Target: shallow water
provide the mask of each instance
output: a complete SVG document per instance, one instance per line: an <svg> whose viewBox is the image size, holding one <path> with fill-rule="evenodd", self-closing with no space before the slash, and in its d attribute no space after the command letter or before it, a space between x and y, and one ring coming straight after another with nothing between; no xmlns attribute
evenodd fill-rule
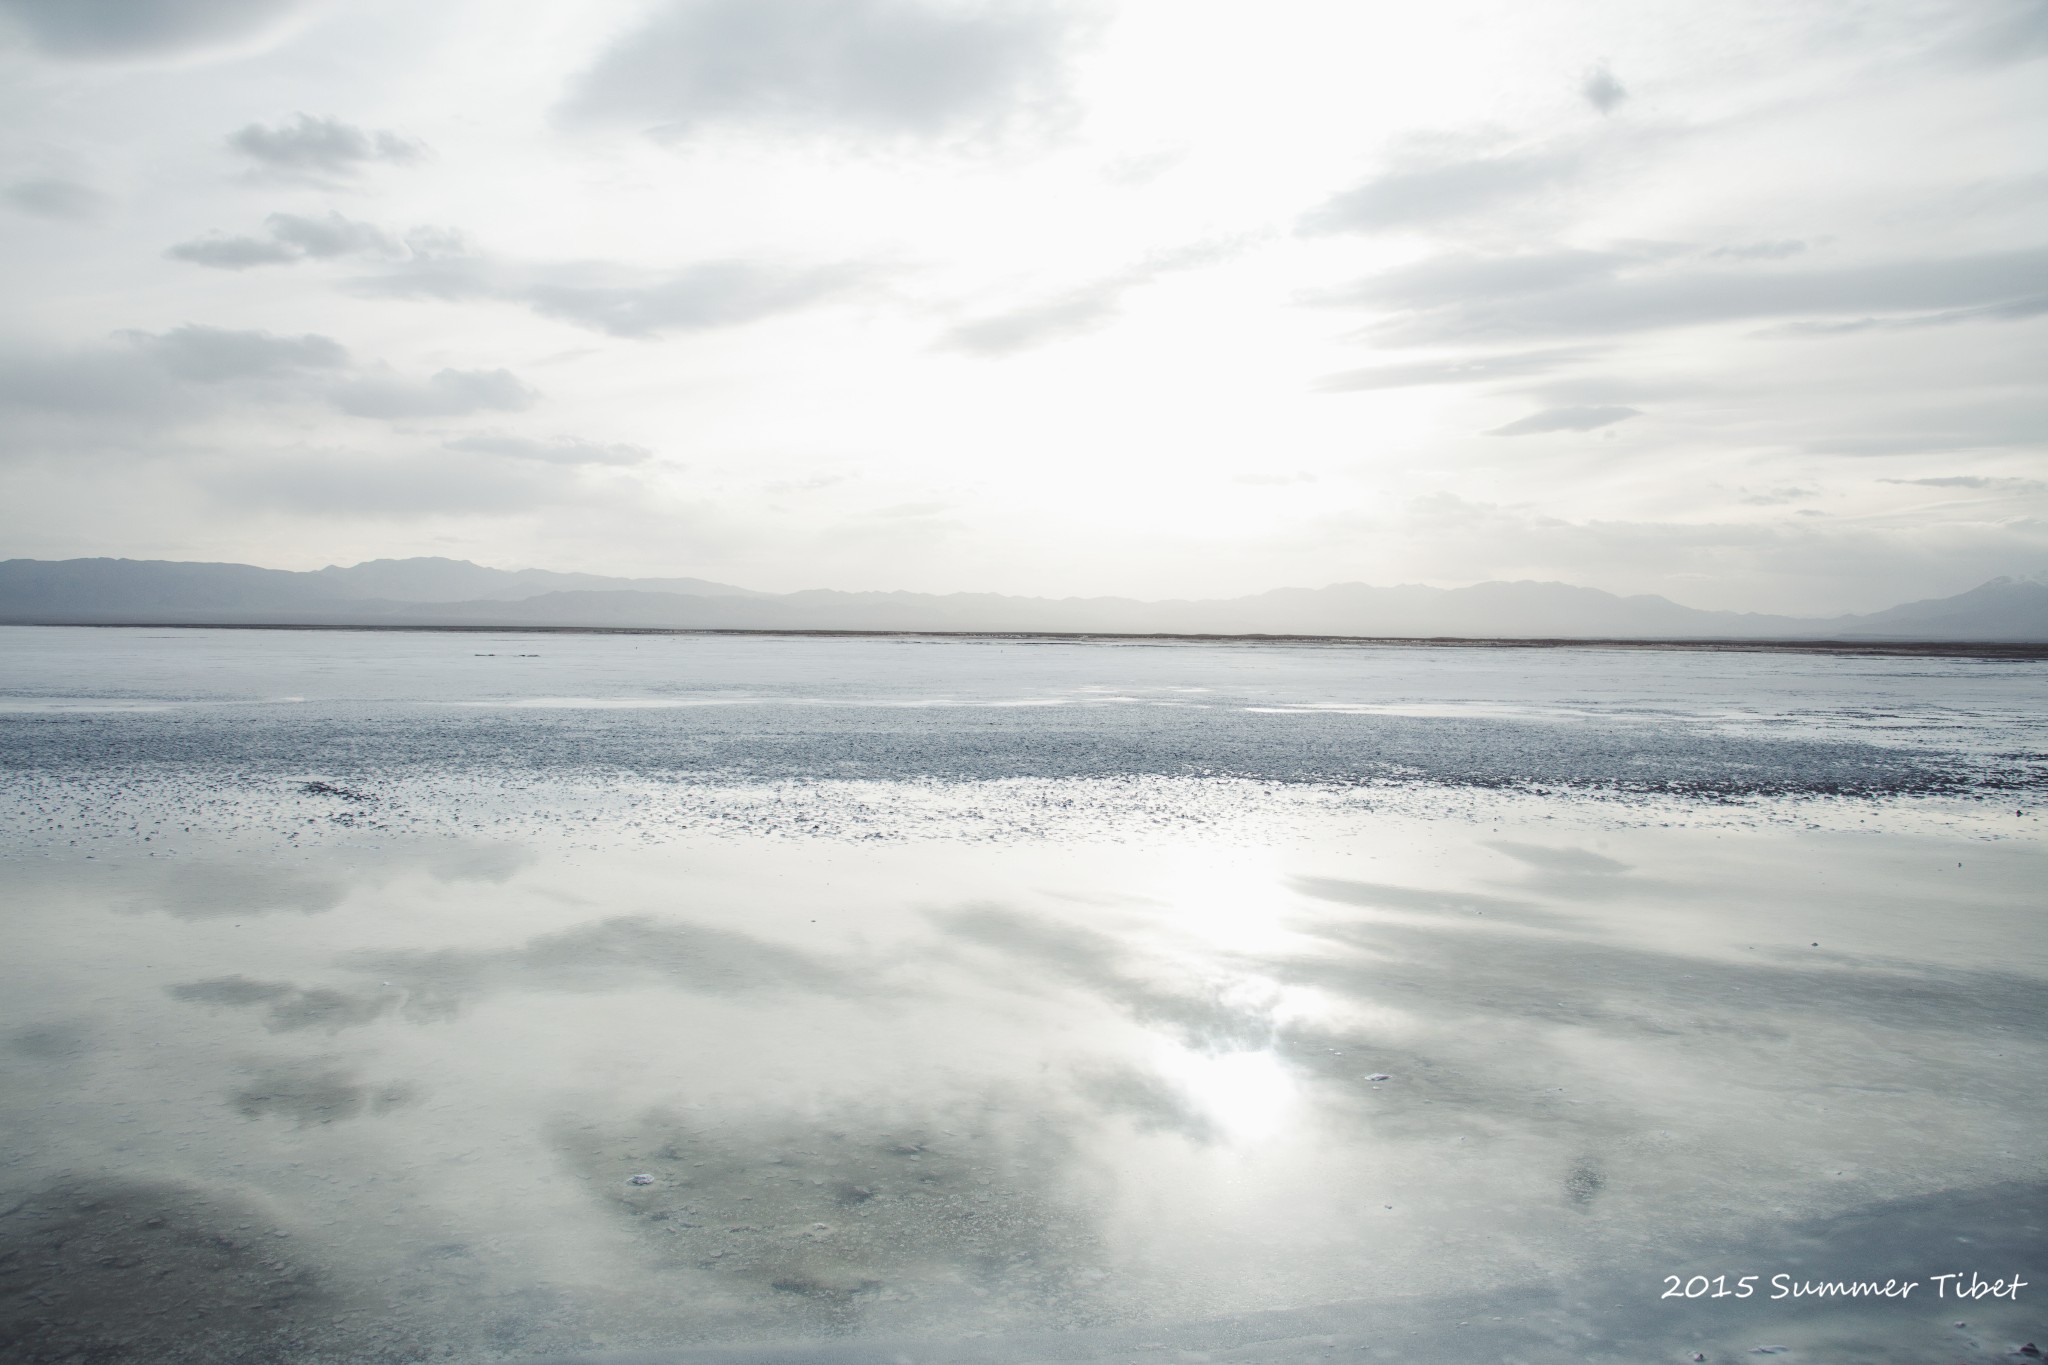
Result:
<svg viewBox="0 0 2048 1365"><path fill-rule="evenodd" d="M1994 1360L2043 1331L2048 934L2042 925L2039 736L2048 671L2038 664L1639 652L1074 646L791 640L46 630L0 632L7 954L0 968L4 1149L0 1154L0 1341L19 1360L1549 1360L1740 1359ZM1772 1299L1773 1277L1921 1281L1908 1300ZM1935 1298L1934 1275L2028 1279L2016 1300ZM1728 1297L1664 1298L1666 1277L1727 1276Z"/></svg>

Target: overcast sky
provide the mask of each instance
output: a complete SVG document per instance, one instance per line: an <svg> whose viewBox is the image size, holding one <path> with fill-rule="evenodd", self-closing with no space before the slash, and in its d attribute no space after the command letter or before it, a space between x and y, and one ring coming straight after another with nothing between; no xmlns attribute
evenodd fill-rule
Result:
<svg viewBox="0 0 2048 1365"><path fill-rule="evenodd" d="M1291 585L1543 578L1759 611L1859 611L2048 567L2048 5L1988 0L1842 2L1211 0L0 0L0 269L0 556L214 558L293 568L429 553L509 566L706 577L753 586L1219 597Z"/></svg>

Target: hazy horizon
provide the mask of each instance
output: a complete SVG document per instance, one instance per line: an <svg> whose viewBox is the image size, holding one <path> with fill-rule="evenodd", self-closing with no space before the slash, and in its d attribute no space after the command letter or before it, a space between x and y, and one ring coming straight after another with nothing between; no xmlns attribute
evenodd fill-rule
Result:
<svg viewBox="0 0 2048 1365"><path fill-rule="evenodd" d="M1456 3L1416 12L1303 0L1260 8L1125 0L616 0L582 6L181 0L107 6L0 0L6 119L0 173L10 315L0 339L0 556L243 562L301 570L417 554L624 577L696 577L748 587L1202 600L1337 583L1559 582L1715 609L1811 616L1870 611L2048 570L2048 399L2041 394L2048 153L2041 141L2048 6L1894 0L1854 7Z"/></svg>
<svg viewBox="0 0 2048 1365"><path fill-rule="evenodd" d="M599 578L622 582L657 584L691 580L752 595L815 591L860 594L915 593L919 590L880 585L811 584L792 589L770 590L693 575L605 574L585 569L536 564L482 564L474 560L442 555L396 556L295 568L271 564L247 564L235 561L146 560L124 555L85 555L73 559L141 563L176 563L304 574L331 573L432 561L508 575L538 574L554 578ZM1100 598L1140 602L1221 601L1279 593L1314 593L1343 588L1364 588L1376 591L1419 589L1440 592L1500 586L1527 586L1581 590L1592 586L1553 579L1483 579L1475 582L1369 582L1358 579L1325 583L1276 584L1212 598L1134 597L1123 594L1037 594L1028 592L995 594L971 587L947 590L962 595L995 595L1036 600L1057 600ZM2031 575L2001 575L1968 586L1972 588L1999 582L2048 583L2048 569ZM1657 597L1685 608L1696 604L1654 593L1633 593L1625 589L1592 588L1623 599L1634 596ZM1748 611L1752 614L1776 614L1737 607L1702 610ZM1817 616L1853 615L1844 610L1812 613Z"/></svg>

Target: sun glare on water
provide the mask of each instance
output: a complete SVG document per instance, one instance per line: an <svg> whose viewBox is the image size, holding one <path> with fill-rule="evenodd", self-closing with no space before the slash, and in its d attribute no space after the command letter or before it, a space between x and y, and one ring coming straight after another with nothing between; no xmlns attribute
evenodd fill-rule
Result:
<svg viewBox="0 0 2048 1365"><path fill-rule="evenodd" d="M1160 1074L1187 1096L1192 1106L1234 1144L1249 1145L1273 1138L1289 1128L1303 1099L1292 1069L1271 1049L1206 1052L1171 1043L1162 1043L1155 1064Z"/></svg>

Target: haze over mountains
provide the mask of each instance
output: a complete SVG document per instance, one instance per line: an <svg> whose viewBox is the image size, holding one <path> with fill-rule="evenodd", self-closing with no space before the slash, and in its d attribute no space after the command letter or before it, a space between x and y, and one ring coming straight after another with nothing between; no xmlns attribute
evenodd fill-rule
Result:
<svg viewBox="0 0 2048 1365"><path fill-rule="evenodd" d="M1146 601L1112 597L1048 599L998 595L812 590L776 595L694 578L631 579L538 570L497 570L446 558L391 559L301 573L244 565L102 559L0 561L0 623L571 627L604 628L1218 634L1492 638L1865 639L1956 641L2048 641L2048 581L2000 578L1953 597L1908 603L1871 614L1807 618L1693 609L1654 595L1627 596L1558 583L1490 582L1454 589L1345 583L1317 589L1286 588L1234 599Z"/></svg>

